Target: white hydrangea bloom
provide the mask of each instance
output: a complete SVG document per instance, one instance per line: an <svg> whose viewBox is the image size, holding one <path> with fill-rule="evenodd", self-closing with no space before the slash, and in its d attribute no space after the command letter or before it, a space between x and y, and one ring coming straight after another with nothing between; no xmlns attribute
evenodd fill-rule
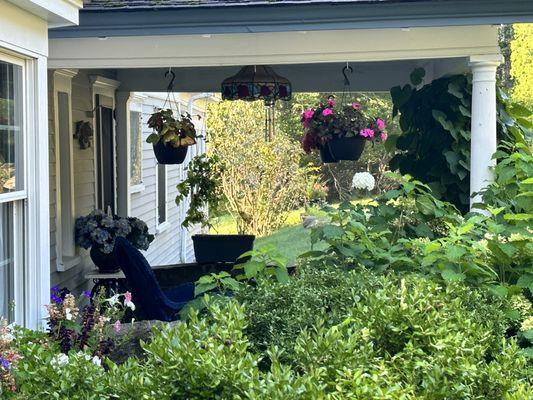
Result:
<svg viewBox="0 0 533 400"><path fill-rule="evenodd" d="M62 353L56 355L50 362L53 368L60 368L68 364L69 360L69 358L66 354Z"/></svg>
<svg viewBox="0 0 533 400"><path fill-rule="evenodd" d="M352 188L357 189L365 189L369 191L373 190L375 186L375 180L373 176L369 173L367 172L359 172L354 174L352 181Z"/></svg>

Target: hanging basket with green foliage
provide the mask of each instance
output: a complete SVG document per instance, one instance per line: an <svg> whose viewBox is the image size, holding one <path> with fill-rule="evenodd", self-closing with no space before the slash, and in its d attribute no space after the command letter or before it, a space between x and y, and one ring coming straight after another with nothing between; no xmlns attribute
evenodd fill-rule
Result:
<svg viewBox="0 0 533 400"><path fill-rule="evenodd" d="M175 118L172 109L161 109L152 114L148 121L148 126L155 131L147 138L147 142L153 144L155 156L160 164L182 164L186 156L188 147L195 144L197 136L195 127L189 114L184 114L179 118Z"/></svg>

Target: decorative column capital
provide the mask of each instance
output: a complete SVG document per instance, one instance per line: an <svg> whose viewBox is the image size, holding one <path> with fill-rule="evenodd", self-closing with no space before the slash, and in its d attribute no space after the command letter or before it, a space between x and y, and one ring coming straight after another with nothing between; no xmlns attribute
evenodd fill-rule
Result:
<svg viewBox="0 0 533 400"><path fill-rule="evenodd" d="M497 68L503 61L503 57L499 54L492 54L494 55L489 55L471 56L470 59L469 65L472 71L473 77L473 82L496 82L496 72Z"/></svg>

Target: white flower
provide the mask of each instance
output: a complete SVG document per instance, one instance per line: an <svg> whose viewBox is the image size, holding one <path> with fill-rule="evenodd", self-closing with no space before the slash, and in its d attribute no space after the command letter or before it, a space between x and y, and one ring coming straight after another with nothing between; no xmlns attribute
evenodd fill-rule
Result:
<svg viewBox="0 0 533 400"><path fill-rule="evenodd" d="M64 366L68 364L69 360L69 358L66 354L62 353L61 353L57 355L56 355L50 362L53 368L59 368Z"/></svg>
<svg viewBox="0 0 533 400"><path fill-rule="evenodd" d="M129 308L133 311L135 311L135 304L131 301L127 301L123 304L125 304L125 306Z"/></svg>
<svg viewBox="0 0 533 400"><path fill-rule="evenodd" d="M375 185L375 180L373 176L369 173L367 172L358 172L360 173L355 173L352 180L352 188L359 189L365 189L370 191L374 189Z"/></svg>
<svg viewBox="0 0 533 400"><path fill-rule="evenodd" d="M71 310L70 308L66 308L65 311L65 318L68 320L72 320L73 318L73 314L72 316Z"/></svg>
<svg viewBox="0 0 533 400"><path fill-rule="evenodd" d="M120 302L119 297L120 295L118 294L116 294L107 300L111 306L114 306Z"/></svg>
<svg viewBox="0 0 533 400"><path fill-rule="evenodd" d="M98 356L94 356L92 359L93 364L94 364L99 367L101 366L101 360Z"/></svg>

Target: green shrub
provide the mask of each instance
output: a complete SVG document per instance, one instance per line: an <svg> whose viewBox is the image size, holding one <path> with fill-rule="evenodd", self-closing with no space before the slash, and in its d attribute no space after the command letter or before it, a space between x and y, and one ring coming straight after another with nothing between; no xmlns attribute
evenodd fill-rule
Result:
<svg viewBox="0 0 533 400"><path fill-rule="evenodd" d="M87 352L77 352L73 350L66 355L60 352L59 348L54 345L48 347L40 343L30 343L20 346L20 350L23 357L16 369L17 392L13 397L19 399L49 399L96 400L107 399L109 394L109 388L106 383L106 373L101 364L103 361Z"/></svg>

